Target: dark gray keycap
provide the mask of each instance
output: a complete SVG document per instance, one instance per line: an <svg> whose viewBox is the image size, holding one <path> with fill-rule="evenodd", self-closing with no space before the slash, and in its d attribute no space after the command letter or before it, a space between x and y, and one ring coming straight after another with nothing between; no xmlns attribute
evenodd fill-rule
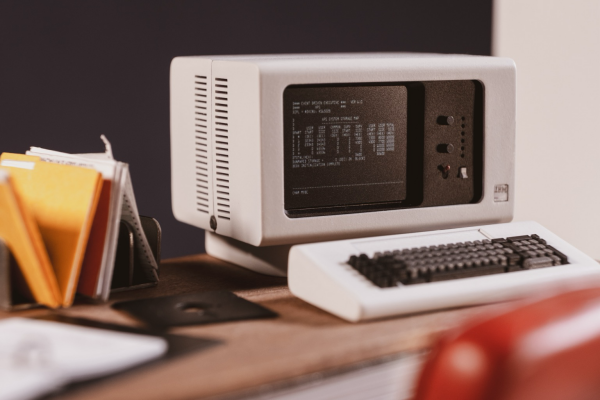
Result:
<svg viewBox="0 0 600 400"><path fill-rule="evenodd" d="M553 266L553 259L549 257L538 257L536 258L529 258L524 261L523 266L526 269L530 269L543 268L551 266Z"/></svg>
<svg viewBox="0 0 600 400"><path fill-rule="evenodd" d="M555 266L561 265L561 259L558 257L554 255L550 255L550 257L553 261Z"/></svg>

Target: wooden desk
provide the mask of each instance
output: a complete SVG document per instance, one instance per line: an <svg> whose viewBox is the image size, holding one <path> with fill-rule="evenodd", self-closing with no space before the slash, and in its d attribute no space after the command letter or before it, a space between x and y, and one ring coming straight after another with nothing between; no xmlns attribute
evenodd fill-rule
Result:
<svg viewBox="0 0 600 400"><path fill-rule="evenodd" d="M263 305L280 314L280 318L231 322L218 324L175 328L170 333L223 340L221 345L164 363L134 371L71 391L61 397L71 399L130 399L134 398L155 399L185 399L251 393L264 386L280 383L308 374L336 369L394 354L428 349L436 335L475 315L481 314L499 306L483 306L428 313L356 324L351 324L318 309L292 296L287 287L285 279L261 275L215 259L206 254L164 261L161 266L161 280L157 288L114 294L110 302L206 290L230 290L245 298ZM0 318L15 316L41 316L55 313L66 316L79 317L132 326L140 326L137 321L120 312L113 310L108 304L100 305L78 304L69 309L59 310L36 309L15 313L0 312Z"/></svg>

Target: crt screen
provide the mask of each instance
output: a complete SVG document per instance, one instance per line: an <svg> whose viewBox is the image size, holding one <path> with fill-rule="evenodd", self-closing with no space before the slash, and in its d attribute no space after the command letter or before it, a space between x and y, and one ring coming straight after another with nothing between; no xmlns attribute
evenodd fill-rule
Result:
<svg viewBox="0 0 600 400"><path fill-rule="evenodd" d="M370 86L290 86L284 91L284 137L285 209L290 210L396 202L404 200L406 196L407 92L406 86L374 85Z"/></svg>

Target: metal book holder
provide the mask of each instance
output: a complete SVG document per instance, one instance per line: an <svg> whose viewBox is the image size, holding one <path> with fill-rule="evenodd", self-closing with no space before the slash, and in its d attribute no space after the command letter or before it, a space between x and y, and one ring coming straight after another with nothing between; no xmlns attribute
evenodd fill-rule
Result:
<svg viewBox="0 0 600 400"><path fill-rule="evenodd" d="M134 242L134 229L127 221L121 220L120 224L118 242L111 286L111 293L156 286L158 282L148 280L142 270ZM34 300L17 263L4 241L0 237L0 309L15 311L39 306ZM140 216L142 227L158 266L160 262L161 229L157 220L150 217Z"/></svg>

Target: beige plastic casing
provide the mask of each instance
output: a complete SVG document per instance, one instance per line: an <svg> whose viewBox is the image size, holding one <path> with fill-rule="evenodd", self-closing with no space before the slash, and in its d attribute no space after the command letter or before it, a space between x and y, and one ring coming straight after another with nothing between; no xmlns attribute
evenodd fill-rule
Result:
<svg viewBox="0 0 600 400"><path fill-rule="evenodd" d="M280 245L453 228L511 221L513 216L514 190L516 69L512 59L480 56L397 53L345 54L267 55L176 57L171 64L171 132L172 206L175 217L180 221L211 231L211 215L218 221L215 233L256 246ZM437 80L479 80L484 88L484 186L482 199L478 203L437 207L404 209L315 217L291 218L286 215L284 207L284 162L283 93L288 85L306 84L430 81ZM495 185L508 185L508 201L494 202ZM226 97L218 92L227 92Z"/></svg>

